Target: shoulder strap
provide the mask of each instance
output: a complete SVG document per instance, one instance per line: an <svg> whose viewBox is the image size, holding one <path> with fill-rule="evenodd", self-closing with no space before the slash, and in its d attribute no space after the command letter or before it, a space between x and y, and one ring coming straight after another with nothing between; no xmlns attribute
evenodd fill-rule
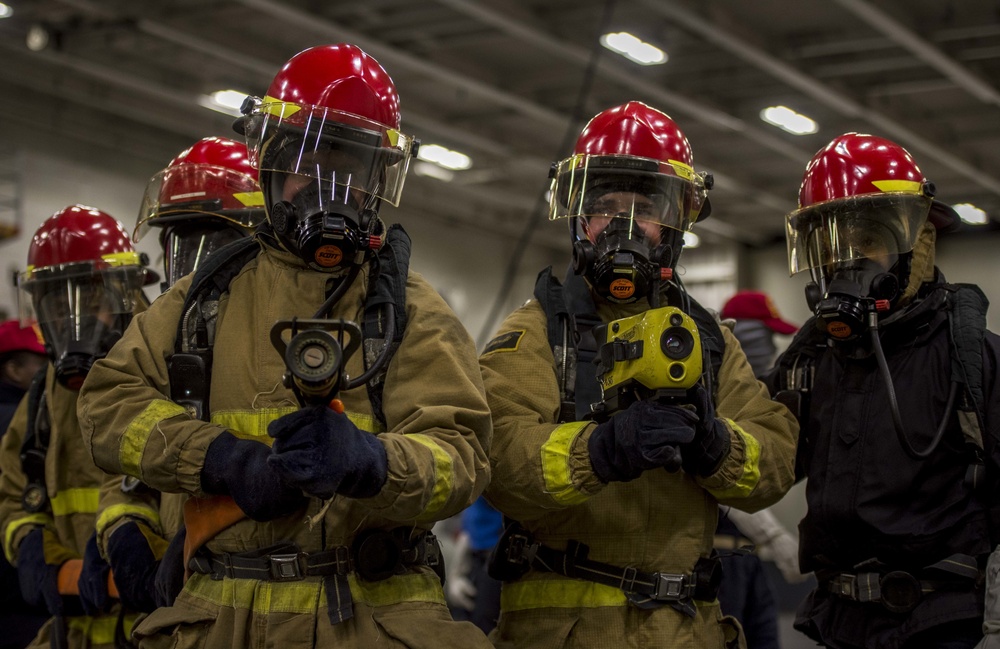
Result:
<svg viewBox="0 0 1000 649"><path fill-rule="evenodd" d="M22 501L26 509L33 512L39 511L47 505L48 499L45 487L45 460L50 441L50 429L45 394L48 363L33 377L27 393L27 423L24 437L20 451L21 468L27 479Z"/></svg>
<svg viewBox="0 0 1000 649"><path fill-rule="evenodd" d="M946 284L941 287L948 292L948 319L952 353L951 381L965 386L958 407L958 416L965 439L982 454L985 423L984 371L982 350L986 331L986 317L989 301L978 286L970 284Z"/></svg>
<svg viewBox="0 0 1000 649"><path fill-rule="evenodd" d="M406 289L411 249L411 240L401 225L393 224L388 228L383 245L376 256L366 298L362 328L365 368L369 368L378 358L387 344L391 345L389 353L394 354L402 340L407 321L406 306ZM385 369L389 366L387 362L383 370L369 381L367 390L374 415L384 427L383 397ZM386 304L393 304L395 330L391 341L386 341L384 314Z"/></svg>

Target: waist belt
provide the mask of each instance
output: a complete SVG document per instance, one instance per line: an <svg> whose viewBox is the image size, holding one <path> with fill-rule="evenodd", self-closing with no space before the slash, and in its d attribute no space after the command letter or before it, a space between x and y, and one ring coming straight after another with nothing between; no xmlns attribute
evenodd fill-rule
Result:
<svg viewBox="0 0 1000 649"><path fill-rule="evenodd" d="M491 576L509 581L520 577L530 568L597 583L622 590L633 604L641 608L652 608L667 605L692 617L696 617L696 610L692 600L712 601L716 599L721 579L721 566L717 558L700 559L691 574L640 571L633 567L620 567L587 559L589 546L571 539L565 552L551 548L534 541L523 528L511 526L505 532L494 552L490 569ZM497 566L500 561L506 566Z"/></svg>
<svg viewBox="0 0 1000 649"><path fill-rule="evenodd" d="M982 574L975 559L968 555L956 554L922 570L922 577L900 570L881 572L877 571L820 575L821 584L830 592L837 596L859 602L881 604L888 612L907 613L913 610L927 593L943 590L969 590L977 585Z"/></svg>
<svg viewBox="0 0 1000 649"><path fill-rule="evenodd" d="M294 543L284 543L249 552L212 554L203 549L190 559L188 566L192 571L210 576L213 580L232 579L250 579L275 582L299 581L312 576L323 577L328 599L328 610L332 624L337 624L353 617L352 600L346 577L352 572L365 581L380 581L406 572L408 568L425 565L437 569L442 565L440 548L435 535L426 532L413 539L409 538L410 528L399 528L393 531L371 530L358 536L352 546L338 546L328 550L310 553L304 552Z"/></svg>

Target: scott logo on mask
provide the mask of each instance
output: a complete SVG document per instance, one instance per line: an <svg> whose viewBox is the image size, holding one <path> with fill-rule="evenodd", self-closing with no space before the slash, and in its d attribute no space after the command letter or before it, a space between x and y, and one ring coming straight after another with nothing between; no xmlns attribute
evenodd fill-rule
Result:
<svg viewBox="0 0 1000 649"><path fill-rule="evenodd" d="M341 263L343 256L342 250L337 246L328 244L319 247L316 251L314 255L315 262L321 266L329 268L337 266Z"/></svg>
<svg viewBox="0 0 1000 649"><path fill-rule="evenodd" d="M635 292L635 286L633 282L627 279L616 279L609 284L609 291L615 298L624 300L632 297Z"/></svg>

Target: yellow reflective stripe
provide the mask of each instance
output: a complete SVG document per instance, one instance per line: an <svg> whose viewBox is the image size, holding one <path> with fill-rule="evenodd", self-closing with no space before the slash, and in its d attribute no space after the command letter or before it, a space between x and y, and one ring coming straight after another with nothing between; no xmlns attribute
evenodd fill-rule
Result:
<svg viewBox="0 0 1000 649"><path fill-rule="evenodd" d="M570 422L557 427L542 446L540 451L543 476L547 493L558 503L566 505L576 505L584 502L590 497L577 489L573 483L569 463L571 446L574 439L586 428L588 422Z"/></svg>
<svg viewBox="0 0 1000 649"><path fill-rule="evenodd" d="M677 160L669 159L668 162L670 164L677 176L687 180L692 180L695 175L694 169L689 165L683 162Z"/></svg>
<svg viewBox="0 0 1000 649"><path fill-rule="evenodd" d="M82 617L67 617L67 627L81 633L94 645L113 645L115 640L115 628L117 624L117 616L96 618L80 616ZM137 615L125 615L123 621L123 630L126 638L130 637L131 632L136 620Z"/></svg>
<svg viewBox="0 0 1000 649"><path fill-rule="evenodd" d="M292 582L274 582L246 579L232 579L212 580L209 575L195 574L185 584L184 591L192 597L215 606L245 609L261 615L278 612L300 614L312 614L319 610L326 610L327 598L321 579L315 578ZM431 602L444 604L443 592L437 576L421 573L394 576L381 582L361 582L352 575L347 576L353 600L375 607L392 605L404 602Z"/></svg>
<svg viewBox="0 0 1000 649"><path fill-rule="evenodd" d="M4 552L9 562L13 563L13 550L12 543L18 529L26 525L31 525L44 526L53 522L50 515L42 513L35 513L14 520L7 526L4 537Z"/></svg>
<svg viewBox="0 0 1000 649"><path fill-rule="evenodd" d="M373 607L387 606L407 602L430 602L444 605L445 601L441 583L437 575L420 572L396 576L386 580L377 582L367 582L359 580L353 574L348 576L349 585L354 601L361 602Z"/></svg>
<svg viewBox="0 0 1000 649"><path fill-rule="evenodd" d="M264 206L264 199L261 191L257 191L253 192L237 192L233 194L233 197L243 205L249 207L260 206Z"/></svg>
<svg viewBox="0 0 1000 649"><path fill-rule="evenodd" d="M101 255L101 259L111 266L140 265L140 256L138 252L130 251L124 252L112 253Z"/></svg>
<svg viewBox="0 0 1000 649"><path fill-rule="evenodd" d="M387 138L391 147L395 147L399 145L398 144L400 133L398 130L389 128L386 132Z"/></svg>
<svg viewBox="0 0 1000 649"><path fill-rule="evenodd" d="M422 434L410 434L405 437L411 439L425 446L431 451L434 462L434 486L431 498L423 512L418 518L422 518L433 515L445 505L451 493L454 480L454 471L452 457L434 439Z"/></svg>
<svg viewBox="0 0 1000 649"><path fill-rule="evenodd" d="M258 110L262 113L269 114L281 118L286 118L301 110L300 106L294 103L282 101L270 96L265 96L262 101Z"/></svg>
<svg viewBox="0 0 1000 649"><path fill-rule="evenodd" d="M74 488L63 490L52 496L50 502L53 515L62 516L80 513L96 513L98 509L99 493L99 488Z"/></svg>
<svg viewBox="0 0 1000 649"><path fill-rule="evenodd" d="M122 437L119 460L124 473L141 478L141 461L144 450L153 429L162 421L183 414L187 412L185 408L171 401L158 399L151 402L127 427Z"/></svg>
<svg viewBox="0 0 1000 649"><path fill-rule="evenodd" d="M571 579L546 579L544 580L522 580L503 584L501 592L501 612L510 612L530 609L549 608L587 608L625 606L627 602L624 592L617 588L586 581Z"/></svg>
<svg viewBox="0 0 1000 649"><path fill-rule="evenodd" d="M733 485L724 489L708 489L717 498L747 497L753 492L760 480L760 455L761 451L760 444L753 436L747 433L731 419L725 419L731 428L743 439L745 447L742 474L738 481Z"/></svg>
<svg viewBox="0 0 1000 649"><path fill-rule="evenodd" d="M268 438L267 427L274 421L285 415L298 411L299 407L285 407L281 408L270 408L255 410L226 410L216 411L211 414L211 422L232 431L237 432L246 437ZM349 419L360 429L372 432L380 432L375 429L380 427L372 415L346 413Z"/></svg>
<svg viewBox="0 0 1000 649"><path fill-rule="evenodd" d="M95 526L98 537L102 537L106 529L123 518L128 517L141 519L146 522L152 527L160 529L161 523L158 511L143 505L129 504L118 504L107 508L99 514Z"/></svg>
<svg viewBox="0 0 1000 649"><path fill-rule="evenodd" d="M895 192L913 194L922 194L922 183L916 181L897 179L886 179L888 180L872 181L872 185L884 192Z"/></svg>

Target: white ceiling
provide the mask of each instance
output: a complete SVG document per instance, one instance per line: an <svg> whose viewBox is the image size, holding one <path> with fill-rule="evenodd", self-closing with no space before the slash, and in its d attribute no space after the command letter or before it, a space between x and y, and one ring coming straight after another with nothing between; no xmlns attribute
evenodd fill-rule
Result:
<svg viewBox="0 0 1000 649"><path fill-rule="evenodd" d="M479 228L514 238L542 216L539 203L551 161L565 156L586 119L605 108L637 98L672 114L693 144L696 167L715 173L714 216L699 226L700 232L756 245L782 238L782 215L794 207L801 173L812 154L836 135L852 130L881 134L908 147L945 202L973 202L1000 219L1000 2L981 0L618 0L367 0L6 0L16 13L0 23L1 118L24 129L89 143L98 155L124 150L158 168L199 138L213 134L230 136L230 118L198 106L199 95L226 87L261 95L281 64L306 46L352 41L380 61L395 81L402 100L403 132L469 154L474 166L449 184L413 174L407 181L401 209L435 219L471 221ZM600 31L624 31L665 48L671 58L665 65L640 67L595 44ZM819 133L797 138L759 120L760 109L782 103L818 121ZM27 49L24 36L33 24L43 25L53 34L49 48L37 52ZM532 234L540 242L565 247L565 233L559 229L540 228Z"/></svg>

